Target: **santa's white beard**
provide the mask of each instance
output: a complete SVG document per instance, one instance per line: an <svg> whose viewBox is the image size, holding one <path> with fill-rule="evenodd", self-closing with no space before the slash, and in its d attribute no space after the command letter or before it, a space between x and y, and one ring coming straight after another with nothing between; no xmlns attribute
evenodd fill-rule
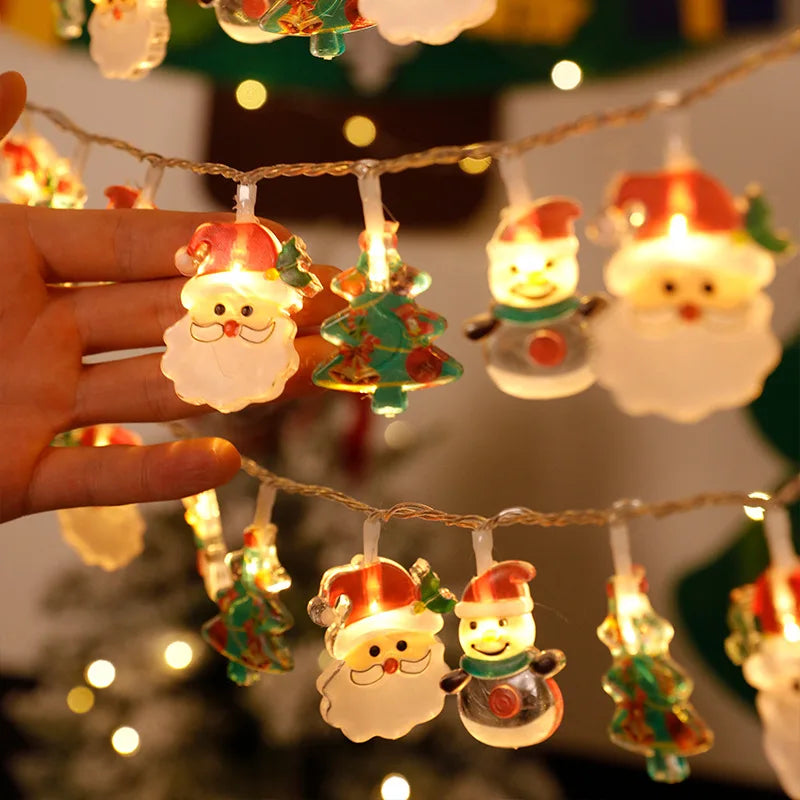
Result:
<svg viewBox="0 0 800 800"><path fill-rule="evenodd" d="M617 300L591 323L591 364L599 382L613 393L618 404L628 413L634 415L657 413L679 422L695 422L715 410L744 405L760 394L764 380L780 360L780 343L769 328L773 305L766 295L758 294L744 313L734 315L717 312L692 322L682 322L674 312L636 314L626 299Z"/></svg>
<svg viewBox="0 0 800 800"><path fill-rule="evenodd" d="M322 717L329 724L340 729L349 740L361 743L375 737L397 739L405 735L415 726L435 718L443 708L445 696L438 683L450 669L444 661L444 645L437 640L430 650L430 661L424 671L416 674L404 672L402 667L392 674L385 674L373 683L359 684L353 681L350 668L342 661L335 661L323 671L316 683L317 689L323 696L320 706Z"/></svg>
<svg viewBox="0 0 800 800"><path fill-rule="evenodd" d="M110 12L102 13L95 9L89 18L88 29L90 36L90 55L105 77L123 79L142 78L151 69L163 60L166 50L166 42L169 37L169 23L165 11L149 11L149 18L135 8L124 11L121 19L116 20Z"/></svg>
<svg viewBox="0 0 800 800"><path fill-rule="evenodd" d="M764 728L763 740L765 752L770 763L777 773L783 789L793 800L800 800L800 694L789 688L776 692L760 691L757 696L756 703Z"/></svg>
<svg viewBox="0 0 800 800"><path fill-rule="evenodd" d="M252 403L265 402L275 399L282 393L286 382L298 370L299 358L293 344L296 328L294 320L278 315L274 320L274 330L266 341L259 343L248 342L240 336L230 337L224 335L215 341L204 342L196 341L191 334L191 316L187 314L165 332L164 339L167 348L162 358L161 367L163 374L174 382L176 394L184 401L196 405L206 404L224 413L238 411Z"/></svg>

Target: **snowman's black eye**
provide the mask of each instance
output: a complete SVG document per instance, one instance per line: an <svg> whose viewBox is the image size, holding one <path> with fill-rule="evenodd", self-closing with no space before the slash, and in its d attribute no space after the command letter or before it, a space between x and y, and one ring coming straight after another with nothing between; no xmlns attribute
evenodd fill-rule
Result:
<svg viewBox="0 0 800 800"><path fill-rule="evenodd" d="M714 284L710 282L707 282L703 284L703 291L708 294L712 294L715 290Z"/></svg>
<svg viewBox="0 0 800 800"><path fill-rule="evenodd" d="M250 305L246 305L241 308L241 312L242 316L248 317L252 315L254 308Z"/></svg>
<svg viewBox="0 0 800 800"><path fill-rule="evenodd" d="M512 274L516 274L519 272L519 268L515 265L511 265L510 267L510 271Z"/></svg>
<svg viewBox="0 0 800 800"><path fill-rule="evenodd" d="M221 303L219 303L215 305L214 309L214 313L217 315L223 315L225 312L225 306Z"/></svg>
<svg viewBox="0 0 800 800"><path fill-rule="evenodd" d="M397 650L402 652L406 650L408 645L406 641L404 640L400 640L397 644Z"/></svg>
<svg viewBox="0 0 800 800"><path fill-rule="evenodd" d="M380 653L380 647L376 645L372 645L369 650L369 654L373 657L377 657Z"/></svg>
<svg viewBox="0 0 800 800"><path fill-rule="evenodd" d="M470 624L470 629L474 630L477 629L477 622L475 621L471 621Z"/></svg>
<svg viewBox="0 0 800 800"><path fill-rule="evenodd" d="M674 292L676 287L674 283L670 281L668 281L663 284L663 288L666 293L670 293Z"/></svg>
<svg viewBox="0 0 800 800"><path fill-rule="evenodd" d="M509 621L505 618L500 618L498 621L499 627L503 627L507 626L508 622Z"/></svg>
<svg viewBox="0 0 800 800"><path fill-rule="evenodd" d="M554 267L557 263L555 259L548 259L545 263L544 265L546 269L550 269Z"/></svg>

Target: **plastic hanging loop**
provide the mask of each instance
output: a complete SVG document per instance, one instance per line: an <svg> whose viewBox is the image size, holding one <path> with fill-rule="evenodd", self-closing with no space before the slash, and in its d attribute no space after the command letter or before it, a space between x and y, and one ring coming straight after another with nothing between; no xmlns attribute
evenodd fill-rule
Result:
<svg viewBox="0 0 800 800"><path fill-rule="evenodd" d="M472 535L472 541L476 564L476 574L480 575L487 571L494 563L493 556L493 528L488 520L483 525L473 530Z"/></svg>
<svg viewBox="0 0 800 800"><path fill-rule="evenodd" d="M272 484L266 483L261 483L258 494L256 504L256 508L253 521L253 525L259 528L264 529L271 525L273 508L277 494L277 490Z"/></svg>
<svg viewBox="0 0 800 800"><path fill-rule="evenodd" d="M785 506L777 501L770 501L765 505L764 530L770 557L771 567L783 570L793 570L797 565L798 558L793 545L790 516Z"/></svg>
<svg viewBox="0 0 800 800"><path fill-rule="evenodd" d="M665 163L668 169L678 170L693 167L695 163L691 153L689 142L689 119L687 110L677 106L680 98L679 92L672 90L659 92L656 96L656 102L663 107L671 110L664 115L665 133L666 142L665 147Z"/></svg>
<svg viewBox="0 0 800 800"><path fill-rule="evenodd" d="M78 179L82 181L88 159L88 155L90 147L90 143L85 140L79 140L72 157L70 161L73 173Z"/></svg>
<svg viewBox="0 0 800 800"><path fill-rule="evenodd" d="M626 576L630 577L634 574L631 550L630 534L626 517L624 511L640 506L642 501L622 499L614 503L612 507L614 513L609 522L610 543L614 572L615 576Z"/></svg>
<svg viewBox="0 0 800 800"><path fill-rule="evenodd" d="M376 516L370 516L365 520L363 528L363 553L365 565L378 562L378 546L381 530L381 520Z"/></svg>
<svg viewBox="0 0 800 800"><path fill-rule="evenodd" d="M371 290L375 292L386 292L389 287L389 269L384 236L385 232L385 222L380 181L380 176L376 170L377 162L373 160L363 160L357 166L358 185L362 204L368 250L368 274Z"/></svg>
<svg viewBox="0 0 800 800"><path fill-rule="evenodd" d="M235 222L239 223L256 222L255 208L257 193L257 188L256 184L238 184L237 189L235 210L236 214Z"/></svg>
<svg viewBox="0 0 800 800"><path fill-rule="evenodd" d="M147 170L142 190L137 201L135 207L140 208L154 208L154 201L155 195L160 185L164 172L164 168L163 164L150 164Z"/></svg>
<svg viewBox="0 0 800 800"><path fill-rule="evenodd" d="M508 207L514 209L528 206L533 200L526 176L524 159L521 155L509 152L502 155L498 158L498 168L508 196Z"/></svg>

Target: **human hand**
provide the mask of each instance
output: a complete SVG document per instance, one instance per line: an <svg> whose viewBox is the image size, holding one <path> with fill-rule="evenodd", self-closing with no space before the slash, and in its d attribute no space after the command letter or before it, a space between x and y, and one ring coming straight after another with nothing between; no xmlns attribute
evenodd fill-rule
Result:
<svg viewBox="0 0 800 800"><path fill-rule="evenodd" d="M51 440L60 432L93 424L165 421L208 412L209 408L186 405L175 394L173 384L161 374L159 353L83 365L82 356L129 349L161 346L163 331L185 313L178 296L186 279L175 277L174 255L201 222L230 216L146 210L57 210L0 204L0 362L3 372L0 382L0 438L5 452L0 464L0 523L25 514L58 508L143 502L188 496L228 481L241 466L235 447L222 439L209 438L138 447L50 447ZM342 301L327 290L310 300L295 317L299 332L295 344L300 360L299 372L287 383L282 399L312 391L310 375L317 363L331 356L333 348L315 332L322 320L342 307ZM327 287L336 269L317 265L312 269ZM52 284L113 281L112 285L63 287ZM266 222L282 241L290 234L280 226Z"/></svg>
<svg viewBox="0 0 800 800"><path fill-rule="evenodd" d="M25 82L21 75L15 72L6 72L0 75L0 140L7 134L16 122L24 109L27 91Z"/></svg>

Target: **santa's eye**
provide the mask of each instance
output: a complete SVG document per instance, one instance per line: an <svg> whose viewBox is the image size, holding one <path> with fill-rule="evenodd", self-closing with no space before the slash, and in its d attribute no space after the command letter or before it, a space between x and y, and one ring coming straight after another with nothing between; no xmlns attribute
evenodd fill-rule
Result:
<svg viewBox="0 0 800 800"><path fill-rule="evenodd" d="M477 622L475 621L471 621L469 626L471 630L473 630L477 629Z"/></svg>
<svg viewBox="0 0 800 800"><path fill-rule="evenodd" d="M224 314L226 309L224 305L220 303L219 303L215 305L214 309L214 313L219 316L220 316Z"/></svg>
<svg viewBox="0 0 800 800"><path fill-rule="evenodd" d="M544 265L546 269L550 269L554 267L557 263L556 259L548 259L545 263Z"/></svg>
<svg viewBox="0 0 800 800"><path fill-rule="evenodd" d="M509 269L509 270L512 274L516 274L519 272L519 268L515 265L511 265Z"/></svg>
<svg viewBox="0 0 800 800"><path fill-rule="evenodd" d="M400 640L397 644L397 650L402 652L406 650L408 646L406 641L404 640Z"/></svg>
<svg viewBox="0 0 800 800"><path fill-rule="evenodd" d="M372 645L369 650L369 654L373 657L377 657L380 653L380 647L376 645Z"/></svg>
<svg viewBox="0 0 800 800"><path fill-rule="evenodd" d="M676 287L674 283L670 281L666 281L663 285L664 292L668 293L672 293L675 291Z"/></svg>
<svg viewBox="0 0 800 800"><path fill-rule="evenodd" d="M250 305L246 305L241 308L241 312L242 316L248 317L252 315L254 308Z"/></svg>
<svg viewBox="0 0 800 800"><path fill-rule="evenodd" d="M508 622L509 621L505 618L502 618L498 619L498 626L503 627L507 626Z"/></svg>
<svg viewBox="0 0 800 800"><path fill-rule="evenodd" d="M702 288L705 293L710 294L714 293L715 289L714 284L710 282L705 282L707 283L704 283Z"/></svg>

